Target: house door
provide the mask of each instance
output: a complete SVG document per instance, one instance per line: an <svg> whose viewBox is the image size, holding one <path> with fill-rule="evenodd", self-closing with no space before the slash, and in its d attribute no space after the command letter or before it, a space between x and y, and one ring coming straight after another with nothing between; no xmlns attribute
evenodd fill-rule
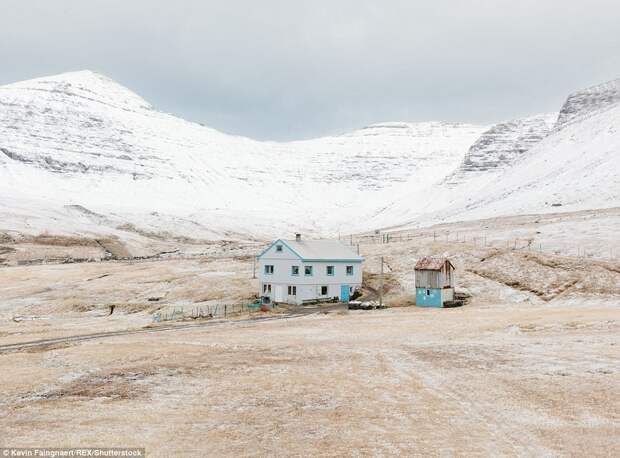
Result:
<svg viewBox="0 0 620 458"><path fill-rule="evenodd" d="M275 288L275 297L274 301L277 302L283 302L283 286L281 285L276 285Z"/></svg>
<svg viewBox="0 0 620 458"><path fill-rule="evenodd" d="M349 300L349 285L341 285L340 298L340 300L344 302L348 302Z"/></svg>

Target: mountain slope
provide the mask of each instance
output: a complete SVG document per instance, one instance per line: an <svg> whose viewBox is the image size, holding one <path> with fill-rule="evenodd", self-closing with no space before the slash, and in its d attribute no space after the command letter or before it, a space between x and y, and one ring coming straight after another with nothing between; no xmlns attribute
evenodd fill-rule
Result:
<svg viewBox="0 0 620 458"><path fill-rule="evenodd" d="M472 199L466 210L471 215L502 212L527 213L550 210L557 210L560 205L565 210L573 210L612 207L620 204L620 104L565 126L561 130L550 135L530 150L523 161L519 162L506 173L491 183Z"/></svg>
<svg viewBox="0 0 620 458"><path fill-rule="evenodd" d="M539 213L612 207L620 205L620 104L611 104L597 110L590 106L587 115L564 124L560 128L556 125L550 133L517 158L512 165L497 173L478 175L457 183L447 180L431 187L422 194L430 197L428 202L413 208L407 202L413 200L411 196L393 204L374 220L375 224L388 226L396 213L403 216L404 225L418 226L428 222L450 221L529 213ZM453 176L467 176L460 168Z"/></svg>
<svg viewBox="0 0 620 458"><path fill-rule="evenodd" d="M479 126L431 122L418 124L396 123L380 124L343 135L291 143L262 142L230 135L156 111L143 99L106 77L86 71L32 80L0 87L0 209L3 217L1 229L39 231L49 227L60 232L115 230L127 223L149 230L170 231L192 237L219 237L242 233L262 235L299 229L315 232L335 231L351 226L351 220L362 221L403 193L429 185L458 165L468 147L485 128ZM76 207L86 209L78 219L75 214Z"/></svg>

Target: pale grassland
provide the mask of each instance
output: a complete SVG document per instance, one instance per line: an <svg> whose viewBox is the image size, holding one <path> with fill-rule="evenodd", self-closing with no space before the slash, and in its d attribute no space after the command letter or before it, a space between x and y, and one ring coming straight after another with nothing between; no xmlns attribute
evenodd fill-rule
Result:
<svg viewBox="0 0 620 458"><path fill-rule="evenodd" d="M568 256L465 242L448 242L424 234L410 241L360 246L365 262L367 292L378 289L380 256L386 260L385 302L395 308L376 311L347 311L255 322L236 320L218 326L122 336L0 353L0 446L145 446L151 456L367 456L618 456L620 452L620 319L620 263L615 260ZM200 304L250 302L257 289L250 260L257 247L241 243L207 247L213 254L185 259L0 267L0 345L54 337L152 326L152 313L163 307L194 307ZM418 257L429 254L447 254L457 266L458 285L473 296L465 307L442 310L413 308L413 264ZM574 238L605 253L617 239L589 240L590 232L566 218L563 224L553 222L555 234L573 231ZM511 219L515 232L543 232L533 218ZM488 222L480 223L489 238L509 233L509 222L501 220L494 229ZM470 231L475 222L451 228ZM197 246L179 246L181 255ZM108 316L110 304L116 304L115 314Z"/></svg>

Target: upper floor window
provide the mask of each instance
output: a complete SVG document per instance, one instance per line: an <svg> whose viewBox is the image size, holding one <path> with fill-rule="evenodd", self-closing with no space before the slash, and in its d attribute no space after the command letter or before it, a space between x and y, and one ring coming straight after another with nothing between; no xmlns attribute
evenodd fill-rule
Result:
<svg viewBox="0 0 620 458"><path fill-rule="evenodd" d="M313 274L313 266L305 266L304 269L304 274L307 276L312 276Z"/></svg>
<svg viewBox="0 0 620 458"><path fill-rule="evenodd" d="M350 265L349 265L347 266L346 267L346 275L353 275L354 273L354 266Z"/></svg>
<svg viewBox="0 0 620 458"><path fill-rule="evenodd" d="M276 252L282 252L283 250L283 246L281 244L277 244L279 245L276 245Z"/></svg>
<svg viewBox="0 0 620 458"><path fill-rule="evenodd" d="M299 266L291 266L291 275L296 276L300 275L299 274Z"/></svg>
<svg viewBox="0 0 620 458"><path fill-rule="evenodd" d="M334 266L332 266L328 265L327 267L326 265L326 274L329 276L333 276L334 274Z"/></svg>
<svg viewBox="0 0 620 458"><path fill-rule="evenodd" d="M269 275L274 273L274 266L272 265L265 265L264 268L264 273Z"/></svg>

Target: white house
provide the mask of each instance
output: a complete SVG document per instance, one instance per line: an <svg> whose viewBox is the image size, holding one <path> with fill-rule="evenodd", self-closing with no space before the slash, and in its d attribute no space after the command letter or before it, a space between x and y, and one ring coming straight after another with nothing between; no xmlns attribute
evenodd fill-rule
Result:
<svg viewBox="0 0 620 458"><path fill-rule="evenodd" d="M277 303L301 304L307 301L335 298L347 302L354 291L362 286L362 258L349 247L336 240L302 240L298 233L295 240L277 240L257 257L259 273L259 295Z"/></svg>

